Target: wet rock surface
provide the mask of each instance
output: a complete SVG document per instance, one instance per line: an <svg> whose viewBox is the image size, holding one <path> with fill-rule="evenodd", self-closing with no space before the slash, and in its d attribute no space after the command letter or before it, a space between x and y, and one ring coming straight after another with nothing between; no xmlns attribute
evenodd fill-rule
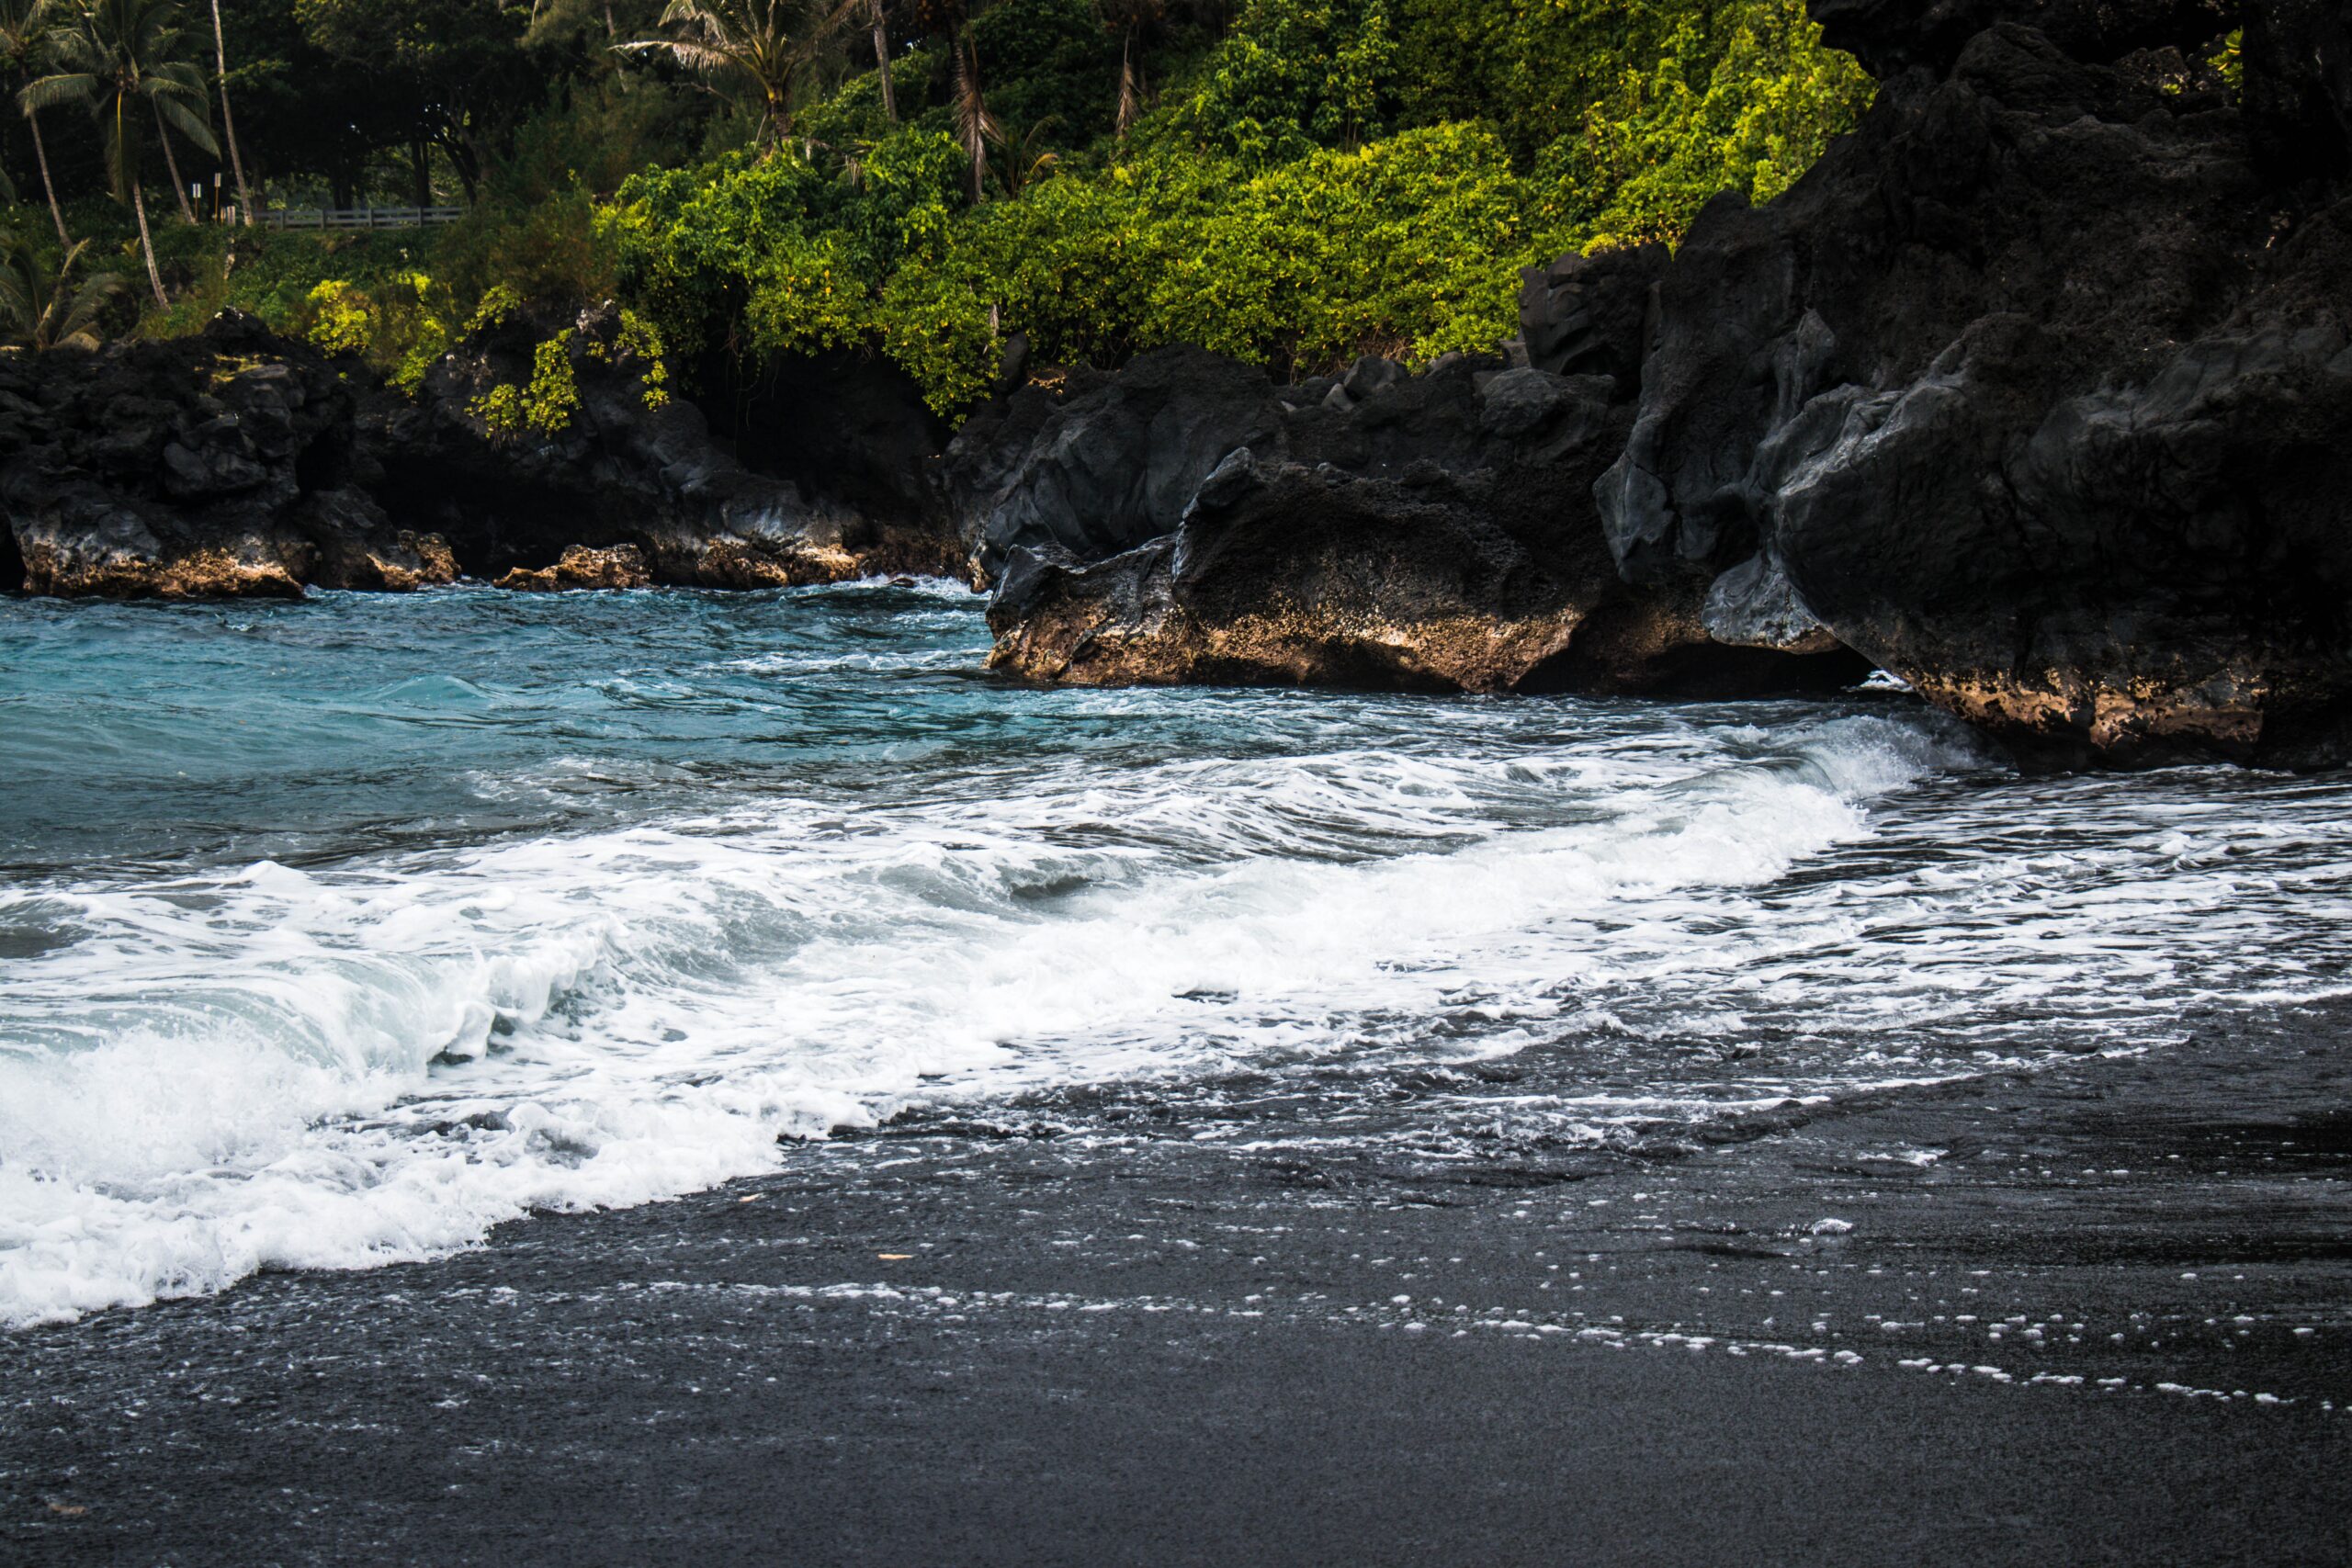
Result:
<svg viewBox="0 0 2352 1568"><path fill-rule="evenodd" d="M494 586L511 591L551 592L595 589L628 589L649 587L653 580L642 552L636 546L625 544L600 549L579 546L568 547L553 567L536 570L514 568L499 578Z"/></svg>
<svg viewBox="0 0 2352 1568"><path fill-rule="evenodd" d="M1598 526L1589 491L1630 422L1625 385L1597 368L1572 375L1498 357L1450 356L1418 376L1385 360L1361 360L1346 376L1276 388L1249 367L1200 350L1148 355L1117 375L1025 389L967 427L949 452L947 473L979 577L995 581L996 665L1031 678L1099 684L1196 682L1300 684L1466 691L1727 692L1796 688L1860 675L1847 659L1785 658L1780 649L1714 649L1688 585L1629 585L1619 577ZM1549 352L1558 364L1623 365L1611 335L1561 309ZM1622 296L1646 293L1647 278L1620 265L1589 286L1605 325L1642 314Z"/></svg>
<svg viewBox="0 0 2352 1568"><path fill-rule="evenodd" d="M2346 186L2342 8L2289 4L2248 7L2243 102L2206 66L2227 23L2202 4L1903 4L1820 0L1815 15L1883 78L1880 103L1786 197L1758 210L1729 196L1704 211L1660 282L1636 422L1599 493L1611 546L1631 579L1708 582L1710 630L1737 640L1832 637L2030 755L2130 762L2198 754L2289 763L2340 759L2351 672L2345 620L2352 563L2352 186Z"/></svg>
<svg viewBox="0 0 2352 1568"><path fill-rule="evenodd" d="M837 451L844 485L832 495L752 468L730 454L691 403L662 396L625 342L617 312L599 309L562 322L522 314L481 330L430 371L414 400L373 385L362 372L232 314L187 340L119 344L96 355L62 352L0 363L0 498L7 507L10 586L44 593L119 597L292 596L310 587L404 591L472 575L520 586L638 586L647 581L730 588L793 586L889 571L941 571L958 564L916 465L897 449L914 437L888 420L887 386L805 440ZM491 412L499 388L521 398L537 373L540 346L559 335L571 400L549 429ZM903 476L897 494L860 478L877 467ZM570 559L576 549L607 562L593 571Z"/></svg>

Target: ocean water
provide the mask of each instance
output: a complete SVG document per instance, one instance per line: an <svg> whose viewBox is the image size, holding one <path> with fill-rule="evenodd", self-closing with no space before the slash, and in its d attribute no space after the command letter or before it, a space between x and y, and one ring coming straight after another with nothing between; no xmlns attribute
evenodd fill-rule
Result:
<svg viewBox="0 0 2352 1568"><path fill-rule="evenodd" d="M772 593L318 595L297 604L173 607L0 602L0 1325L220 1289L262 1268L356 1268L450 1252L519 1215L672 1197L792 1160L800 1141L933 1108L985 1108L1079 1086L1289 1081L1347 1137L1343 1084L1537 1055L1552 1065L1543 1093L1480 1098L1474 1113L1556 1144L1601 1143L1865 1088L1937 1082L2086 1050L2161 1050L2198 1010L2341 994L2352 952L2352 791L2344 781L2196 768L2130 776L2023 777L1905 696L1725 705L1198 691L1038 691L989 676L978 603L953 587L867 584Z"/></svg>

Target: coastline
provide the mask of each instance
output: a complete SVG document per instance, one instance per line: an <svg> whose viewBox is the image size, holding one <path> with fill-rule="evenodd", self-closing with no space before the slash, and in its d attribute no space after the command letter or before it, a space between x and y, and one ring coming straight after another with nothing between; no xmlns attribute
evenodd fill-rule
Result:
<svg viewBox="0 0 2352 1568"><path fill-rule="evenodd" d="M227 1292L0 1338L0 1554L23 1562L2330 1562L2352 1551L2352 1078L2342 1005L2184 1018L2179 1045L1757 1115L1706 1148L1419 1150L1318 1122L1314 1103L1212 1091L1189 1100L1098 1092L1014 1103L989 1121L920 1120L801 1151L780 1174L638 1210L530 1219L457 1258L358 1273L270 1275ZM1525 1093L1546 1064L1522 1059L1444 1095Z"/></svg>

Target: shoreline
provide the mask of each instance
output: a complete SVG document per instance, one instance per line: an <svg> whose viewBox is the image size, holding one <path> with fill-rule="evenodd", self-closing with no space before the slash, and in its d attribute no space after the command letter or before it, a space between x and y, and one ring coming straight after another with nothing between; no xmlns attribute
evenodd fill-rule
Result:
<svg viewBox="0 0 2352 1568"><path fill-rule="evenodd" d="M2186 1043L1758 1118L1712 1146L1399 1157L1315 1124L1311 1105L1178 1105L1141 1130L1115 1095L1012 1104L995 1122L917 1120L798 1152L781 1173L647 1208L523 1221L458 1258L357 1273L267 1275L218 1296L107 1314L0 1338L0 1547L27 1562L633 1562L660 1550L696 1562L913 1562L1947 1561L2317 1562L2352 1551L2352 1067L2339 1047L2346 1006L2188 1019Z"/></svg>

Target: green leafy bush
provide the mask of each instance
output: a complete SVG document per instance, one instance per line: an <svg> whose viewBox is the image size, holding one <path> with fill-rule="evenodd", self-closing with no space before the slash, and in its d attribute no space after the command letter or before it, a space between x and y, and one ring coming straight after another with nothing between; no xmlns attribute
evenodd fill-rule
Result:
<svg viewBox="0 0 2352 1568"><path fill-rule="evenodd" d="M575 333L568 328L536 346L532 379L524 387L500 382L472 400L469 409L495 436L511 439L527 432L548 437L567 430L581 403L572 357Z"/></svg>

